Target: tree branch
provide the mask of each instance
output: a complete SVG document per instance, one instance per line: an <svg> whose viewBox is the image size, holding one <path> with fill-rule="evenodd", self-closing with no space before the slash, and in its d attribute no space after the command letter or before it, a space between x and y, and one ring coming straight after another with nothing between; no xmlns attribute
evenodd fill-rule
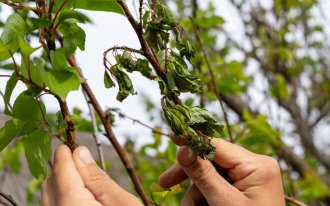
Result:
<svg viewBox="0 0 330 206"><path fill-rule="evenodd" d="M66 102L61 100L61 98L55 95L55 96L59 103L61 109L63 120L65 120L67 124L66 133L67 139L65 143L66 143L71 150L72 151L74 151L78 146L75 142L75 134L74 123L71 118L69 110Z"/></svg>
<svg viewBox="0 0 330 206"><path fill-rule="evenodd" d="M17 204L12 198L12 197L1 192L0 191L0 196L4 198L14 206L17 206Z"/></svg>
<svg viewBox="0 0 330 206"><path fill-rule="evenodd" d="M90 114L93 127L93 135L96 145L99 158L100 165L103 170L105 171L106 169L105 165L105 161L103 152L102 147L98 134L98 129L95 115L95 111L93 106L90 101L88 96L84 90L83 89L83 94L84 96L89 109L89 112Z"/></svg>
<svg viewBox="0 0 330 206"><path fill-rule="evenodd" d="M16 3L11 1L5 0L1 0L0 2L9 6L15 9L20 10L27 11L25 10L30 10L36 13L37 13L37 9L33 7L28 7L30 6L20 3Z"/></svg>
<svg viewBox="0 0 330 206"><path fill-rule="evenodd" d="M126 4L123 0L117 0L117 1L120 5L124 11L129 21L136 33L140 43L143 51L144 51L144 55L149 61L155 70L158 75L164 80L166 79L166 76L165 71L162 70L160 64L160 63L156 56L154 51L153 50L144 39L143 36L143 29L141 25L136 21L131 13L128 8Z"/></svg>
<svg viewBox="0 0 330 206"><path fill-rule="evenodd" d="M233 138L229 122L228 118L227 113L224 107L222 97L221 97L219 89L216 83L215 77L213 72L213 68L212 68L208 58L208 56L205 49L199 34L199 29L192 18L191 19L191 20L193 27L195 35L195 36L202 51L205 61L207 65L208 71L211 78L211 82L215 93L222 110L224 117L230 140L230 142L233 142Z"/></svg>
<svg viewBox="0 0 330 206"><path fill-rule="evenodd" d="M313 123L311 123L310 127L313 128L321 121L330 113L330 104L328 104L324 106L320 111L320 112L319 116L315 119Z"/></svg>
<svg viewBox="0 0 330 206"><path fill-rule="evenodd" d="M281 100L277 103L281 106L287 110L291 116L296 126L296 131L299 135L302 143L304 147L308 151L312 153L315 157L327 170L328 171L330 171L330 157L320 152L313 142L313 136L310 131L308 121L301 115L301 111L295 100Z"/></svg>
<svg viewBox="0 0 330 206"><path fill-rule="evenodd" d="M1 75L0 73L0 77L9 78L12 76L10 75Z"/></svg>
<svg viewBox="0 0 330 206"><path fill-rule="evenodd" d="M83 89L86 93L90 100L90 102L99 116L101 120L104 127L106 136L113 146L118 154L120 158L134 185L135 189L145 205L149 205L149 200L136 173L131 165L131 164L124 150L120 144L119 143L114 133L113 134L112 126L104 111L102 109L100 105L86 80L85 82L82 83L82 87ZM78 74L80 75L82 79L85 79L81 69L77 64L75 58L72 56L68 58L68 63L77 70Z"/></svg>
<svg viewBox="0 0 330 206"><path fill-rule="evenodd" d="M170 137L170 135L166 133L160 131L144 123L139 120L129 116L119 111L114 109L110 109L110 112L114 112L118 114L119 116L120 117L129 119L133 121L133 123L136 123L141 125L151 130L153 134L154 133L159 134L165 136Z"/></svg>
<svg viewBox="0 0 330 206"><path fill-rule="evenodd" d="M293 205L302 206L309 206L304 203L294 198L289 196L285 196L285 200L289 202L295 204Z"/></svg>

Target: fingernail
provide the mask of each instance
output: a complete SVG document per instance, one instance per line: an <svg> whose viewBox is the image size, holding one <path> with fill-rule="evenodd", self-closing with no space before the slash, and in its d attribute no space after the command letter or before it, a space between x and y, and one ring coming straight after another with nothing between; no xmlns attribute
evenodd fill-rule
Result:
<svg viewBox="0 0 330 206"><path fill-rule="evenodd" d="M185 146L185 147L180 148L180 149L177 156L179 162L182 166L187 167L191 166L195 161L196 161L197 157L194 151L190 149L191 148Z"/></svg>
<svg viewBox="0 0 330 206"><path fill-rule="evenodd" d="M95 161L92 156L90 152L88 151L90 150L84 149L81 152L80 150L79 156L80 160L85 164L87 165L90 164L94 164L95 162Z"/></svg>

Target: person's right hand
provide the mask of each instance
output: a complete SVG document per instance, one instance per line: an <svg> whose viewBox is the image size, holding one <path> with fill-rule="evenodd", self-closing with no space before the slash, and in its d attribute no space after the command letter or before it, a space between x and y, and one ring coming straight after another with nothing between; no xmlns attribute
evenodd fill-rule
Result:
<svg viewBox="0 0 330 206"><path fill-rule="evenodd" d="M211 162L200 158L190 149L184 145L178 152L177 157L179 164L175 164L159 177L159 183L162 187L169 188L189 178L192 183L190 187L187 191L181 203L182 206L199 206L203 205L218 206L285 206L283 189L280 170L278 163L275 159L267 156L255 154L243 148L220 139L213 139L212 143L216 148L216 155L213 161L223 168L228 170L228 175L234 183L230 184L221 176L217 172Z"/></svg>

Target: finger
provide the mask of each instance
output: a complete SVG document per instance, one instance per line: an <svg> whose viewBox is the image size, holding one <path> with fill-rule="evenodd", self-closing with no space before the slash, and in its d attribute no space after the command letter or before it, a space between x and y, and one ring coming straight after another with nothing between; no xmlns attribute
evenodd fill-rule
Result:
<svg viewBox="0 0 330 206"><path fill-rule="evenodd" d="M56 206L55 196L54 194L52 180L53 179L49 178L42 183L41 188L42 205L45 206Z"/></svg>
<svg viewBox="0 0 330 206"><path fill-rule="evenodd" d="M183 146L186 142L188 140L186 140L187 138L183 135L177 135L172 132L169 134L169 136L173 143L174 143L179 146Z"/></svg>
<svg viewBox="0 0 330 206"><path fill-rule="evenodd" d="M169 188L182 182L186 179L187 179L187 176L180 165L178 164L174 164L167 170L161 174L158 180L159 185L164 188Z"/></svg>
<svg viewBox="0 0 330 206"><path fill-rule="evenodd" d="M71 151L66 145L60 145L55 152L54 165L53 164L54 180L54 186L55 190L54 190L57 201L66 201L66 199L72 199L74 195L78 195L76 191L79 189L84 188L84 183L79 173L76 168L75 163L73 160Z"/></svg>
<svg viewBox="0 0 330 206"><path fill-rule="evenodd" d="M205 160L198 158L196 154L188 147L181 147L178 152L177 157L178 161L182 167L184 171L190 179L198 188L202 193L207 200L210 205L214 204L215 205L222 204L226 205L238 198L242 200L243 196L241 192L236 188L231 185L223 178L219 175L213 166L210 161Z"/></svg>
<svg viewBox="0 0 330 206"><path fill-rule="evenodd" d="M112 180L103 170L98 167L89 151L86 147L78 147L73 154L73 158L77 169L82 178L85 185L88 190L94 195L95 199L103 205L127 205L131 204L138 205L142 205L137 199L137 198L123 189Z"/></svg>
<svg viewBox="0 0 330 206"><path fill-rule="evenodd" d="M227 169L231 169L235 167L237 165L250 160L251 158L256 156L255 154L239 146L218 138L214 138L211 142L212 144L216 149L216 154L213 160L215 162L220 166L223 168Z"/></svg>
<svg viewBox="0 0 330 206"><path fill-rule="evenodd" d="M192 184L188 189L183 198L181 202L181 206L208 206L208 204L205 198L198 188L197 188L195 184Z"/></svg>

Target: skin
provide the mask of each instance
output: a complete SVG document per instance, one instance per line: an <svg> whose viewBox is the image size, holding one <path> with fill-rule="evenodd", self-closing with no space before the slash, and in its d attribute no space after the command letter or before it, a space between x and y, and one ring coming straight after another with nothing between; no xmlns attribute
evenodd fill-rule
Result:
<svg viewBox="0 0 330 206"><path fill-rule="evenodd" d="M181 206L201 206L205 205L216 206L263 206L267 205L278 206L285 206L284 196L280 170L279 166L276 160L271 157L255 154L243 148L220 139L215 139L211 142L216 148L216 154L214 162L228 171L228 175L233 182L230 184L221 176L217 172L210 161L207 161L197 157L195 153L187 147L184 146L180 148L177 155L178 163L172 166L159 177L159 184L163 187L168 188L189 179L192 183L181 202ZM137 198L120 187L105 173L96 165L87 148L83 147L77 148L72 154L67 146L61 145L55 153L53 173L54 173L53 179L50 179L43 183L42 188L42 195L43 205L47 206L64 205L78 205L82 206L86 205L131 205L143 205Z"/></svg>

